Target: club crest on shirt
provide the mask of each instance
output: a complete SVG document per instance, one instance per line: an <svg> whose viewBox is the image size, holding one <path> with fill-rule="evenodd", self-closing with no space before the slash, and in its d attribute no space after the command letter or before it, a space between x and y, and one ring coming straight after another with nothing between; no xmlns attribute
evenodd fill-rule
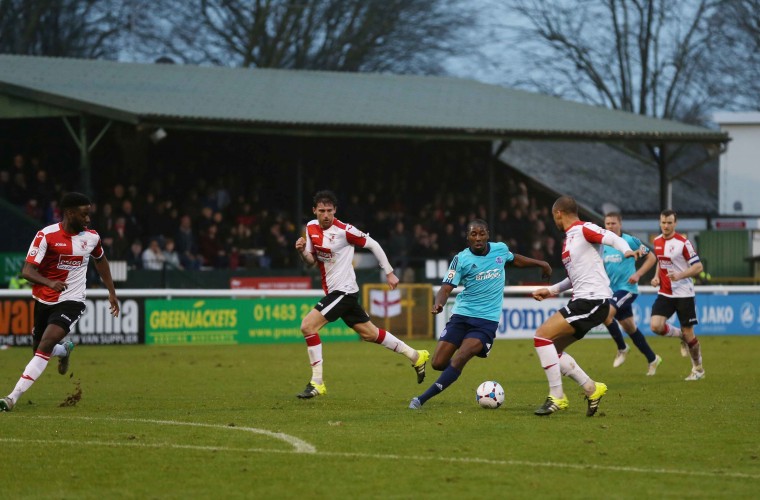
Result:
<svg viewBox="0 0 760 500"><path fill-rule="evenodd" d="M503 262L503 261L502 257L497 257L495 260L497 264L502 264Z"/></svg>

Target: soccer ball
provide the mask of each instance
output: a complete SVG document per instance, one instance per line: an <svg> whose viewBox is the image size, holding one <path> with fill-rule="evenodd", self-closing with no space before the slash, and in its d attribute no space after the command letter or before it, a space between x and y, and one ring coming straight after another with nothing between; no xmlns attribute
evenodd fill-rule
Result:
<svg viewBox="0 0 760 500"><path fill-rule="evenodd" d="M498 382L494 381L485 381L477 388L476 395L476 400L482 408L491 409L495 409L502 405L505 399L505 395L504 390Z"/></svg>

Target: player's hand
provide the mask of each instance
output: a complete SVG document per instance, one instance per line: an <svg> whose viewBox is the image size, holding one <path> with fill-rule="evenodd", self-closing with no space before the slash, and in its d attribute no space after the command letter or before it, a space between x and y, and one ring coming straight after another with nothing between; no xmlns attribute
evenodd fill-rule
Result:
<svg viewBox="0 0 760 500"><path fill-rule="evenodd" d="M678 280L682 279L682 276L680 274L680 273L673 271L669 271L668 274L668 276L671 281L678 281Z"/></svg>
<svg viewBox="0 0 760 500"><path fill-rule="evenodd" d="M399 282L399 278L392 272L386 276L387 282L391 290L394 290L397 286Z"/></svg>
<svg viewBox="0 0 760 500"><path fill-rule="evenodd" d="M441 313L443 310L443 305L439 304L434 304L431 310L431 313L435 315Z"/></svg>
<svg viewBox="0 0 760 500"><path fill-rule="evenodd" d="M61 292L66 290L67 289L67 285L65 282L61 281L52 281L48 286L57 292Z"/></svg>
<svg viewBox="0 0 760 500"><path fill-rule="evenodd" d="M541 265L542 271L542 278L548 281L551 277L553 270L551 266L546 262L542 261Z"/></svg>
<svg viewBox="0 0 760 500"><path fill-rule="evenodd" d="M641 250L629 250L624 253L624 258L629 258L633 257L636 261L637 260L642 256L641 251Z"/></svg>
<svg viewBox="0 0 760 500"><path fill-rule="evenodd" d="M541 301L552 296L551 291L547 288L541 288L532 292L532 295L535 300L540 301Z"/></svg>
<svg viewBox="0 0 760 500"><path fill-rule="evenodd" d="M636 284L640 281L641 277L639 274L640 273L635 273L629 277L628 280L627 280L629 284Z"/></svg>
<svg viewBox="0 0 760 500"><path fill-rule="evenodd" d="M118 317L120 312L120 307L118 301L118 300L115 294L109 294L110 310L111 315L114 317Z"/></svg>
<svg viewBox="0 0 760 500"><path fill-rule="evenodd" d="M304 252L306 245L306 241L303 237L299 237L295 244L295 246L296 250L302 253Z"/></svg>
<svg viewBox="0 0 760 500"><path fill-rule="evenodd" d="M655 276L651 281L651 286L655 287L656 288L660 286L660 281L659 277Z"/></svg>

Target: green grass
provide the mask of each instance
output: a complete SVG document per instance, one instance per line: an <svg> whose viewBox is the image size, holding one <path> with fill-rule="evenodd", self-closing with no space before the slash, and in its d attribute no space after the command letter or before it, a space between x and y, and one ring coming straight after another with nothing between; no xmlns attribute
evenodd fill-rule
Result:
<svg viewBox="0 0 760 500"><path fill-rule="evenodd" d="M655 377L645 377L645 358L633 351L624 365L613 370L614 344L606 340L586 340L570 349L577 361L595 378L611 387L596 417L587 419L580 389L569 379L565 386L572 405L567 411L542 419L532 414L547 394L546 381L530 341L498 341L489 360L474 359L454 386L416 412L407 409L408 401L434 381L438 373L430 370L426 382L419 387L406 360L380 347L357 342L325 344L327 396L304 401L294 398L311 376L304 346L295 344L198 347L125 346L79 347L72 356L71 376L59 376L53 363L12 412L0 414L3 498L471 498L483 496L517 498L754 498L760 483L758 337L701 337L707 377L699 382L683 382L690 369L690 361L680 357L678 341L655 338L650 343L665 360ZM0 394L10 391L32 353L26 347L0 351ZM481 410L474 401L474 387L487 378L500 381L508 394L506 404L498 410ZM292 444L255 429L287 434L315 446L316 453L295 452ZM82 398L74 407L58 406L80 383ZM411 343L433 351L433 341Z"/></svg>

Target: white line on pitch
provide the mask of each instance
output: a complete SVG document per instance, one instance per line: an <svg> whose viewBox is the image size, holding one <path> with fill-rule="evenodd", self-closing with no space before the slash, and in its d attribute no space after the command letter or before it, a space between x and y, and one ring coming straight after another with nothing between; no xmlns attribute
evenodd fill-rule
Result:
<svg viewBox="0 0 760 500"><path fill-rule="evenodd" d="M57 419L66 418L88 420L124 421L142 423L152 423L162 425L180 425L245 431L268 436L284 441L293 446L293 450L282 450L259 448L235 448L227 447L187 445L168 443L157 443L153 444L130 442L50 440L30 440L11 438L0 438L0 442L32 442L41 444L55 442L65 444L83 444L95 446L116 446L162 448L240 452L281 453L298 453L317 454L321 456L397 460L428 461L434 460L439 462L460 463L473 463L493 465L540 467L551 467L568 469L609 471L635 473L691 476L698 477L723 477L758 480L760 475L725 471L703 471L590 464L576 464L553 462L536 462L521 460L507 460L477 458L382 454L375 454L352 452L341 452L317 451L315 447L298 438L285 434L249 427L162 420L107 417L68 417L36 416L30 418L47 419Z"/></svg>

